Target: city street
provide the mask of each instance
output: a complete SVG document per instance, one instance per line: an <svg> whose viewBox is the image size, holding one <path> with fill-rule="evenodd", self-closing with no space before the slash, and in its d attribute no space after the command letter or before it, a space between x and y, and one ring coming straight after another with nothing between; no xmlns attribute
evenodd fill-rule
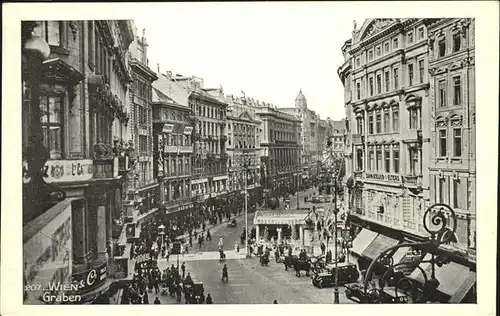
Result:
<svg viewBox="0 0 500 316"><path fill-rule="evenodd" d="M239 253L234 252L234 243L240 241L240 235L244 226L244 215L237 217L237 228L227 227L226 223L211 229L213 241L206 243L200 251L194 243L195 249L190 253L179 257L179 263L185 262L186 268L186 273L189 272L194 280L203 282L206 294L210 293L215 304L269 304L276 300L281 304L302 303L320 303L329 304L333 303L333 288L319 289L314 287L311 282L311 277L306 277L304 271L299 279L291 269L285 272L283 264L277 264L273 258L268 266L260 266L258 257L244 258L245 248L241 248ZM149 294L150 303L158 296L162 304L178 304L175 299L167 296L157 295L154 292ZM219 262L219 255L217 251L218 240L222 235L224 242L224 248L228 259L224 262ZM164 258L157 261L161 270L172 264L176 264L177 260L176 256L171 256L169 263ZM221 282L223 263L228 265L229 282L226 284ZM354 303L345 298L342 286L340 292L341 303ZM304 196L311 194L312 190L301 192L299 198L303 200ZM249 228L252 227L253 214L249 214ZM291 201L293 209L295 205Z"/></svg>

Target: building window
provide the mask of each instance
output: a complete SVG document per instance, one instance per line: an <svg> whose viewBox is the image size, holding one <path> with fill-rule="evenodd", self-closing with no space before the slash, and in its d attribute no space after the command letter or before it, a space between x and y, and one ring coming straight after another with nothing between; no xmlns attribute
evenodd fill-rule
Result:
<svg viewBox="0 0 500 316"><path fill-rule="evenodd" d="M454 179L453 182L453 192L454 190L453 199L453 207L456 208L460 209L460 180L458 179Z"/></svg>
<svg viewBox="0 0 500 316"><path fill-rule="evenodd" d="M373 79L373 77L370 77L369 80L369 86L370 96L373 96L374 92Z"/></svg>
<svg viewBox="0 0 500 316"><path fill-rule="evenodd" d="M394 173L399 173L400 164L399 163L399 146L394 146L393 149L393 161Z"/></svg>
<svg viewBox="0 0 500 316"><path fill-rule="evenodd" d="M62 147L63 109L64 108L63 101L64 99L60 96L42 96L40 99L41 123L43 132L43 141L44 147L48 149L49 153L51 159L61 159Z"/></svg>
<svg viewBox="0 0 500 316"><path fill-rule="evenodd" d="M379 73L376 78L377 84L377 93L380 94L381 92L381 76Z"/></svg>
<svg viewBox="0 0 500 316"><path fill-rule="evenodd" d="M381 55L381 48L382 47L378 46L376 48L376 57L380 57Z"/></svg>
<svg viewBox="0 0 500 316"><path fill-rule="evenodd" d="M387 145L384 149L384 165L385 173L390 173L390 150L388 146Z"/></svg>
<svg viewBox="0 0 500 316"><path fill-rule="evenodd" d="M441 57L445 56L446 52L446 43L445 38L441 38L438 42L438 45L439 57Z"/></svg>
<svg viewBox="0 0 500 316"><path fill-rule="evenodd" d="M424 81L425 70L424 65L424 60L419 60L419 77L420 83L423 83Z"/></svg>
<svg viewBox="0 0 500 316"><path fill-rule="evenodd" d="M369 147L369 162L368 169L372 171L374 170L374 156L373 147Z"/></svg>
<svg viewBox="0 0 500 316"><path fill-rule="evenodd" d="M453 104L454 106L458 106L461 105L461 80L460 76L455 76L457 77L453 77L453 93L454 91L453 98Z"/></svg>
<svg viewBox="0 0 500 316"><path fill-rule="evenodd" d="M356 58L356 67L359 67L360 65L360 58L358 58L360 57Z"/></svg>
<svg viewBox="0 0 500 316"><path fill-rule="evenodd" d="M384 80L385 78L385 91L388 92L390 87L390 84L389 71L385 71L384 76L385 76Z"/></svg>
<svg viewBox="0 0 500 316"><path fill-rule="evenodd" d="M462 131L460 128L457 128L453 129L453 156L456 157L461 157L462 153Z"/></svg>
<svg viewBox="0 0 500 316"><path fill-rule="evenodd" d="M380 110L377 110L376 113L376 133L381 133L381 114Z"/></svg>
<svg viewBox="0 0 500 316"><path fill-rule="evenodd" d="M357 131L359 135L363 135L363 121L362 117L358 117L356 118L357 126Z"/></svg>
<svg viewBox="0 0 500 316"><path fill-rule="evenodd" d="M445 195L445 183L444 179L440 178L442 179L437 180L439 181L439 202L437 203L445 203L444 199Z"/></svg>
<svg viewBox="0 0 500 316"><path fill-rule="evenodd" d="M360 83L358 83L360 82L356 83L356 92L357 100L361 99L360 94Z"/></svg>
<svg viewBox="0 0 500 316"><path fill-rule="evenodd" d="M422 27L421 26L418 30L419 34L418 32L419 40L425 39L424 38L424 28Z"/></svg>
<svg viewBox="0 0 500 316"><path fill-rule="evenodd" d="M373 60L373 50L370 50L368 53L368 59L369 61Z"/></svg>
<svg viewBox="0 0 500 316"><path fill-rule="evenodd" d="M453 35L453 52L458 52L461 48L461 34L459 33L457 33Z"/></svg>
<svg viewBox="0 0 500 316"><path fill-rule="evenodd" d="M63 22L59 21L41 21L33 30L34 35L38 36L44 39L49 45L54 46L63 46L63 37L64 33L63 28Z"/></svg>
<svg viewBox="0 0 500 316"><path fill-rule="evenodd" d="M414 149L410 149L409 151L410 161L410 174L414 176L418 175L420 174L419 161L419 154L418 150Z"/></svg>
<svg viewBox="0 0 500 316"><path fill-rule="evenodd" d="M392 129L394 132L399 131L399 108L396 106L392 108Z"/></svg>
<svg viewBox="0 0 500 316"><path fill-rule="evenodd" d="M408 64L408 72L409 86L412 86L413 85L414 73L414 69L413 64Z"/></svg>
<svg viewBox="0 0 500 316"><path fill-rule="evenodd" d="M382 151L381 146L376 146L376 171L382 171Z"/></svg>
<svg viewBox="0 0 500 316"><path fill-rule="evenodd" d="M411 108L410 110L409 108L410 128L411 129L418 129L419 127L419 112L420 112L418 108Z"/></svg>
<svg viewBox="0 0 500 316"><path fill-rule="evenodd" d="M140 151L143 152L147 152L147 136L143 135L139 135L139 143Z"/></svg>
<svg viewBox="0 0 500 316"><path fill-rule="evenodd" d="M389 109L384 109L383 127L383 129L385 133L390 132L390 118Z"/></svg>
<svg viewBox="0 0 500 316"><path fill-rule="evenodd" d="M407 35L408 44L412 44L413 42L413 32L409 32Z"/></svg>
<svg viewBox="0 0 500 316"><path fill-rule="evenodd" d="M393 71L393 77L394 85L394 89L398 89L399 85L398 77L399 78L398 68L394 68Z"/></svg>
<svg viewBox="0 0 500 316"><path fill-rule="evenodd" d="M447 97L446 92L446 80L443 79L438 82L439 100L439 107L446 107L446 101Z"/></svg>
<svg viewBox="0 0 500 316"><path fill-rule="evenodd" d="M393 41L393 49L397 49L398 47L398 38L394 38Z"/></svg>
<svg viewBox="0 0 500 316"><path fill-rule="evenodd" d="M359 171L363 170L363 150L361 149L357 149L356 152L356 156L357 160L356 167L358 169L355 169Z"/></svg>
<svg viewBox="0 0 500 316"><path fill-rule="evenodd" d="M373 134L374 132L373 126L374 122L374 118L373 117L374 113L372 112L368 114L368 128L369 134Z"/></svg>
<svg viewBox="0 0 500 316"><path fill-rule="evenodd" d="M384 53L389 53L390 48L389 46L389 42L385 42L384 45Z"/></svg>
<svg viewBox="0 0 500 316"><path fill-rule="evenodd" d="M442 157L446 157L447 155L447 135L446 130L442 129L443 130L439 130L439 156Z"/></svg>

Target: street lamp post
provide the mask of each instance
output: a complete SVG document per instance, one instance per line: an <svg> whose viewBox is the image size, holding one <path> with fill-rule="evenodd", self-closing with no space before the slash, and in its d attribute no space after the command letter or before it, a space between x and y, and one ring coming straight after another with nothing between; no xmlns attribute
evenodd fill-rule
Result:
<svg viewBox="0 0 500 316"><path fill-rule="evenodd" d="M334 222L335 220L334 227L334 232L335 232L334 236L335 240L334 239L335 255L335 277L334 298L334 304L339 304L340 302L339 296L338 279L338 253L337 249L338 247L337 220L338 210L337 206L336 177L335 173L332 173L333 177L333 202Z"/></svg>
<svg viewBox="0 0 500 316"><path fill-rule="evenodd" d="M245 188L245 234L246 257L246 258L250 258L249 248L248 241L248 193L247 181L248 173L248 167L245 163L245 176L244 180Z"/></svg>

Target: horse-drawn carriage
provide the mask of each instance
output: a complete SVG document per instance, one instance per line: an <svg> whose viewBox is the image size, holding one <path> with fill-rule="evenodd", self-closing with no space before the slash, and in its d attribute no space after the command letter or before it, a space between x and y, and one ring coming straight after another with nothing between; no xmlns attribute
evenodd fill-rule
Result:
<svg viewBox="0 0 500 316"><path fill-rule="evenodd" d="M290 267L294 269L297 277L300 277L301 273L299 272L304 271L306 272L306 276L309 277L309 274L311 270L311 264L308 258L301 257L295 256L297 255L293 255L291 256L287 256L285 257L283 262L285 266L285 270L288 271L289 266Z"/></svg>

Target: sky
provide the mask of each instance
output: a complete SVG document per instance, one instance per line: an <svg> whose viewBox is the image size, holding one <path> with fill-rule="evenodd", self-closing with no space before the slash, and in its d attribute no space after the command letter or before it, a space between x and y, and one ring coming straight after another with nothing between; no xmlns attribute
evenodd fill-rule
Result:
<svg viewBox="0 0 500 316"><path fill-rule="evenodd" d="M335 3L271 3L259 2L246 4L240 3L172 3L157 7L153 12L146 6L137 11L133 17L140 36L144 28L149 45L148 50L149 67L156 72L158 63L162 73L169 71L187 76L193 75L204 79L205 87L217 88L222 85L224 93L242 97L242 91L249 97L274 104L279 107L293 107L295 98L301 88L308 101L308 108L320 114L321 118L341 119L345 116L342 84L337 74L337 69L343 62L341 47L351 36L354 19L360 28L365 17L346 15Z"/></svg>

